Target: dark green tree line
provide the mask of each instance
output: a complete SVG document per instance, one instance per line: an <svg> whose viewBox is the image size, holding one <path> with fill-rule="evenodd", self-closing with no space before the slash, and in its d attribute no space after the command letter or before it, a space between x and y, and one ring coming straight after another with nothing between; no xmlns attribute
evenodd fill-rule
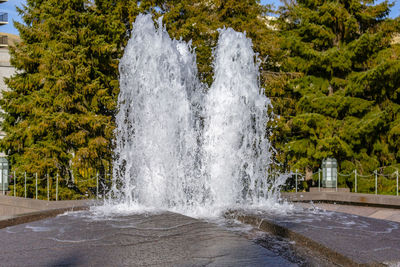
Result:
<svg viewBox="0 0 400 267"><path fill-rule="evenodd" d="M277 119L272 140L278 151L277 158L284 168L300 169L309 173L319 167L322 159L329 156L337 157L343 172L357 168L368 172L380 166L394 165L400 163L400 88L400 45L392 40L399 31L399 21L386 18L391 6L387 1L377 5L370 1L287 1L277 21L266 17L271 11L270 7L261 5L258 0L227 0L205 1L147 0L143 1L79 0L29 0L19 10L24 23L16 23L22 42L11 48L12 62L18 73L6 81L11 91L5 92L0 103L6 115L2 126L7 135L0 143L2 150L6 152L14 171L21 176L26 171L30 177L37 172L41 178L48 174L52 177L59 173L62 198L77 198L94 186L93 181L76 183L99 174L104 178L111 168L114 118L119 90L118 78L118 61L129 38L132 24L140 12L151 12L155 18L163 16L169 35L191 42L197 53L197 62L201 79L209 84L213 81L212 50L217 44L219 27L231 27L238 31L245 31L252 41L261 61L261 82L272 102ZM40 188L46 188L43 180Z"/></svg>
<svg viewBox="0 0 400 267"><path fill-rule="evenodd" d="M7 116L2 126L7 135L1 142L2 149L9 155L9 159L14 171L20 175L26 171L30 176L37 172L40 178L48 174L53 178L58 172L63 185L69 184L72 190L65 186L61 187L61 196L67 198L72 198L75 192L80 192L81 188L70 183L73 178L80 179L84 176L95 175L97 171L103 175L108 171L111 157L111 142L114 128L113 115L115 108L115 98L118 93L118 58L120 54L119 48L113 39L113 33L104 14L100 13L91 1L79 0L61 1L41 0L28 0L25 6L19 9L24 23L15 23L22 41L11 49L12 64L17 70L17 74L6 81L10 91L4 93L1 105Z"/></svg>
<svg viewBox="0 0 400 267"><path fill-rule="evenodd" d="M387 1L376 5L372 1L300 1L287 3L285 7L281 9L280 30L284 40L281 47L288 57L282 62L282 71L302 73L300 78L292 79L284 86L283 95L292 99L292 106L284 113L275 136L282 158L287 165L307 172L308 176L319 167L323 158L332 156L338 159L342 171L346 172L357 168L362 171L371 172L378 167L392 165L399 162L399 148L394 137L397 133L400 100L398 96L398 91L400 87L399 76L398 44L392 42L393 36L399 29L399 21L387 18L391 5Z"/></svg>

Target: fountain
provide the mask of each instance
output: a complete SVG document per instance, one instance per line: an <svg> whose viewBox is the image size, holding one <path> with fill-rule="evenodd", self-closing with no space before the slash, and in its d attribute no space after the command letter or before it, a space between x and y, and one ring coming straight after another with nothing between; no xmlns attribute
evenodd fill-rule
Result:
<svg viewBox="0 0 400 267"><path fill-rule="evenodd" d="M44 214L31 213L27 223L0 229L3 242L1 263L21 266L31 264L50 266L68 265L79 266L95 265L116 266L150 265L165 266L288 266L373 265L377 264L399 266L399 246L400 227L398 223L336 212L328 212L315 207L285 211L288 206L277 205L278 191L286 176L274 177L269 167L273 161L266 131L269 118L267 112L271 105L259 85L258 66L251 42L246 36L231 29L221 29L218 45L214 54L214 83L208 88L199 81L194 50L190 44L170 38L160 20L156 28L150 15L139 15L134 25L133 33L120 64L121 86L117 118L113 188L105 206L91 207L89 211L74 212L34 222ZM12 218L2 223L16 224ZM236 220L253 225L238 224ZM285 212L274 212L273 207ZM274 237L279 235L290 240Z"/></svg>
<svg viewBox="0 0 400 267"><path fill-rule="evenodd" d="M214 55L215 59L214 81L208 92L204 105L205 112L204 149L205 162L213 204L218 205L252 202L269 190L267 178L270 161L269 144L266 133L266 126L269 119L267 112L270 102L264 95L259 85L258 69L259 65L254 63L256 56L252 49L252 43L243 33L235 32L232 28L218 30L220 34L218 45Z"/></svg>
<svg viewBox="0 0 400 267"><path fill-rule="evenodd" d="M188 196L190 188L197 188L192 184L196 177L196 158L198 153L193 107L198 98L197 93L201 86L197 79L195 56L190 50L190 46L181 41L171 40L159 20L159 28L155 29L151 16L139 15L134 25L132 37L127 46L120 64L120 80L119 111L116 118L117 126L116 133L117 137L115 153L116 155L114 173L114 185L113 192L118 199L128 204L138 203L147 206L166 207L178 205L182 206L191 201Z"/></svg>
<svg viewBox="0 0 400 267"><path fill-rule="evenodd" d="M273 182L267 179L271 160L270 145L266 131L266 126L269 120L267 111L271 104L259 84L259 72L255 54L252 49L252 42L242 33L236 32L231 28L219 30L220 35L218 45L214 54L214 81L209 89L199 81L196 63L196 55L190 43L170 38L160 19L156 28L150 15L139 15L133 26L132 34L120 63L120 92L118 101L119 111L116 118L117 125L113 176L112 203L129 207L136 206L153 207L182 211L228 207L252 204L271 199L285 179L281 177Z"/></svg>

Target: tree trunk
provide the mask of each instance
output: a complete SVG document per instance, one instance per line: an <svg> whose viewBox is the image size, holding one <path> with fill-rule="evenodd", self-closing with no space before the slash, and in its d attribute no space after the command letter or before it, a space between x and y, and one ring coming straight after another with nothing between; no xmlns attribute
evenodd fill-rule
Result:
<svg viewBox="0 0 400 267"><path fill-rule="evenodd" d="M305 178L308 182L308 180L312 180L312 176L313 172L311 168L309 167L307 167L306 170L306 176Z"/></svg>
<svg viewBox="0 0 400 267"><path fill-rule="evenodd" d="M306 170L305 178L307 185L307 190L305 190L309 192L311 187L313 186L313 181L312 176L313 172L311 168L309 167L307 167Z"/></svg>

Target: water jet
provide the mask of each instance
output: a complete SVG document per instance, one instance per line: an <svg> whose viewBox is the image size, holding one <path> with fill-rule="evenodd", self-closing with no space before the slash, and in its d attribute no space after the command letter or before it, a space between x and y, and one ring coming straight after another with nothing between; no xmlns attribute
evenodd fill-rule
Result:
<svg viewBox="0 0 400 267"><path fill-rule="evenodd" d="M257 57L252 48L252 42L245 35L230 28L219 29L220 38L214 53L214 81L209 89L199 81L195 53L190 43L171 39L160 21L156 27L150 15L139 15L134 24L131 36L120 64L120 85L121 89L118 101L119 112L117 116L116 143L114 167L113 203L126 206L135 205L187 211L255 204L272 199L277 200L272 195L278 192L277 187L285 181L281 176L279 183L270 181L271 148L266 129L269 119L268 110L272 105L260 86Z"/></svg>

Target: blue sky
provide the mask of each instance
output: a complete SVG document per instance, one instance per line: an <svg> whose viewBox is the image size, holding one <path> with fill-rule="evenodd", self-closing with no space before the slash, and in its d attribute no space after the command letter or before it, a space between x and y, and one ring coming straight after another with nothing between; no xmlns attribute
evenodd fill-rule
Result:
<svg viewBox="0 0 400 267"><path fill-rule="evenodd" d="M17 31L13 26L12 20L20 21L21 20L16 11L16 6L23 6L21 5L25 3L25 0L8 0L10 1L4 3L0 5L0 11L3 12L7 12L9 15L9 24L7 25L1 26L0 31L3 32L17 34L19 33ZM390 17L394 18L400 15L400 0L396 0L395 2L396 2L395 6L392 8L392 12L390 13ZM279 0L261 0L262 5L263 4L274 4L276 8L277 7L281 4ZM382 0L378 0L377 3L382 2Z"/></svg>
<svg viewBox="0 0 400 267"><path fill-rule="evenodd" d="M8 19L9 23L6 25L0 27L0 32L4 32L9 33L18 34L17 30L14 27L12 21L15 20L20 21L21 19L18 15L17 11L16 10L16 6L22 6L23 3L25 3L25 0L7 0L9 1L2 4L0 4L0 12L7 12L8 14Z"/></svg>

